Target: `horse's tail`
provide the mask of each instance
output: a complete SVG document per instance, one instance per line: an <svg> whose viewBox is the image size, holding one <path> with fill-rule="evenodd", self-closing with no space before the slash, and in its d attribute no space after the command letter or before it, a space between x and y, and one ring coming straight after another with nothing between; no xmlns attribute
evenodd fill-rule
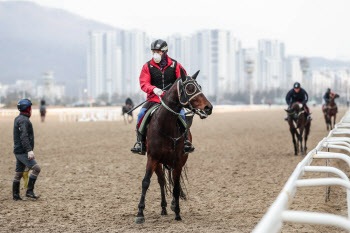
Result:
<svg viewBox="0 0 350 233"><path fill-rule="evenodd" d="M165 179L166 182L165 183L166 191L167 195L172 194L173 194L174 180L173 182L172 175L172 170L168 167L165 165L163 165L163 172ZM188 182L187 173L187 168L186 164L183 168L183 172L181 173L180 182L180 198L183 200L187 200L188 192L186 186L185 181Z"/></svg>

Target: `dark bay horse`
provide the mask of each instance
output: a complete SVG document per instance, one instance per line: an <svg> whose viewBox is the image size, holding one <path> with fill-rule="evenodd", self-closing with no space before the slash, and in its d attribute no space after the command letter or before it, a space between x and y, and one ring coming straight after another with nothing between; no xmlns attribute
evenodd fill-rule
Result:
<svg viewBox="0 0 350 233"><path fill-rule="evenodd" d="M332 130L334 126L336 121L337 107L336 102L335 104L335 99L339 97L339 95L334 93L330 95L330 99L328 104L326 106L325 104L325 109L324 113L326 125L327 125L327 131ZM332 116L333 118L333 125L332 122Z"/></svg>
<svg viewBox="0 0 350 233"><path fill-rule="evenodd" d="M162 104L152 118L147 131L147 158L146 173L142 182L142 192L140 201L138 206L139 210L135 222L138 223L143 223L145 220L143 212L145 208L145 198L147 190L149 187L152 174L155 172L158 177L158 182L160 186L161 194L161 215L167 215L167 204L165 196L165 189L166 181L164 173L162 169L162 164L172 170L170 181L173 185L172 193L173 197L171 208L175 213L175 220L181 221L180 212L179 200L182 189L180 182L182 170L189 156L184 153L184 136L185 132L181 131L177 125L178 118L180 111L183 107L190 109L192 114L198 114L202 120L212 113L212 105L203 94L196 80L199 71L195 73L192 77L188 76L181 69L181 75L164 96L162 100ZM192 141L192 137L189 133L189 140Z"/></svg>
<svg viewBox="0 0 350 233"><path fill-rule="evenodd" d="M300 145L300 155L304 155L307 150L307 145L306 147L308 137L310 130L311 125L311 121L307 119L304 108L303 108L301 103L296 102L291 104L291 107L287 110L285 110L289 116L288 121L290 131L292 135L294 147L295 155L298 155L299 151L299 143ZM303 133L305 132L304 139L305 143L303 148ZM297 141L295 138L296 135ZM299 133L298 131L299 128Z"/></svg>

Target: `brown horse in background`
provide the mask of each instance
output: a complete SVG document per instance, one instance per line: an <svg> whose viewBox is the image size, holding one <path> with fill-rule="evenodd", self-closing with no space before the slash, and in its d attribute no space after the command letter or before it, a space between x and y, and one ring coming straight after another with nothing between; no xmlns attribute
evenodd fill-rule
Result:
<svg viewBox="0 0 350 233"><path fill-rule="evenodd" d="M184 153L184 135L189 128L185 130L177 126L178 117L180 112L183 107L189 108L193 114L198 114L202 120L212 113L212 105L203 94L200 87L196 81L196 77L199 71L191 77L186 75L181 69L181 78L179 78L164 96L162 100L162 104L157 111L152 117L147 132L147 158L146 173L142 182L142 192L140 202L138 206L139 210L135 222L138 223L143 223L145 220L143 212L145 208L145 196L150 184L151 177L154 172L157 174L161 192L161 204L162 210L161 215L167 215L167 204L165 196L165 188L166 182L163 166L169 168L169 173L168 182L174 186L172 191L173 197L171 208L175 213L175 220L181 221L179 201L180 195L184 198L184 194L180 184L181 174L188 158L188 155ZM192 136L189 134L189 140L192 141Z"/></svg>
<svg viewBox="0 0 350 233"><path fill-rule="evenodd" d="M289 116L288 121L289 126L291 134L292 134L295 155L298 155L299 151L299 143L300 145L300 154L303 155L306 153L307 149L307 141L310 130L311 125L311 121L307 119L305 112L305 109L303 108L301 103L297 102L291 104L290 108L287 110L285 110ZM304 139L305 143L303 148L303 133L305 132ZM295 138L296 135L297 141ZM298 131L299 128L299 133Z"/></svg>
<svg viewBox="0 0 350 233"><path fill-rule="evenodd" d="M331 93L330 98L330 100L328 104L326 105L325 106L324 114L325 120L327 127L327 131L332 130L334 126L336 121L337 107L336 102L335 104L335 99L339 97L339 95L337 94ZM333 118L333 125L332 122L332 116Z"/></svg>

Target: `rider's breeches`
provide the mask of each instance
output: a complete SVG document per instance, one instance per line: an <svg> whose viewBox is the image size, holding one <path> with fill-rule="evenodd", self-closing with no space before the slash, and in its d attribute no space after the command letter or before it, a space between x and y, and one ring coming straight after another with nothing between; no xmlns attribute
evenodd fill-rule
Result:
<svg viewBox="0 0 350 233"><path fill-rule="evenodd" d="M31 160L28 159L28 154L26 153L24 154L15 154L16 160L16 174L14 180L18 180L19 181L21 177L22 177L26 167L33 171L32 172L29 178L36 179L39 174L41 170L41 169L36 160L35 159Z"/></svg>
<svg viewBox="0 0 350 233"><path fill-rule="evenodd" d="M147 110L147 108L141 108L141 109L138 115L137 121L137 125L138 125L140 121L145 114ZM180 114L182 114L181 116L184 120L185 121L186 121L185 114L184 116L185 112L184 109L181 109Z"/></svg>

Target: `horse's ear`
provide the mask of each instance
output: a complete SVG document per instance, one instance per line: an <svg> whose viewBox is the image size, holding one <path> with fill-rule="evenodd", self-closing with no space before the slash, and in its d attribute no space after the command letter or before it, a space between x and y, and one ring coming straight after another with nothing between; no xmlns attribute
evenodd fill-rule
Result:
<svg viewBox="0 0 350 233"><path fill-rule="evenodd" d="M187 77L183 69L181 68L180 67L181 78L183 82L185 82Z"/></svg>
<svg viewBox="0 0 350 233"><path fill-rule="evenodd" d="M289 111L285 109L284 109L287 113Z"/></svg>
<svg viewBox="0 0 350 233"><path fill-rule="evenodd" d="M192 79L196 79L196 78L198 75L200 71L199 69L192 77Z"/></svg>

